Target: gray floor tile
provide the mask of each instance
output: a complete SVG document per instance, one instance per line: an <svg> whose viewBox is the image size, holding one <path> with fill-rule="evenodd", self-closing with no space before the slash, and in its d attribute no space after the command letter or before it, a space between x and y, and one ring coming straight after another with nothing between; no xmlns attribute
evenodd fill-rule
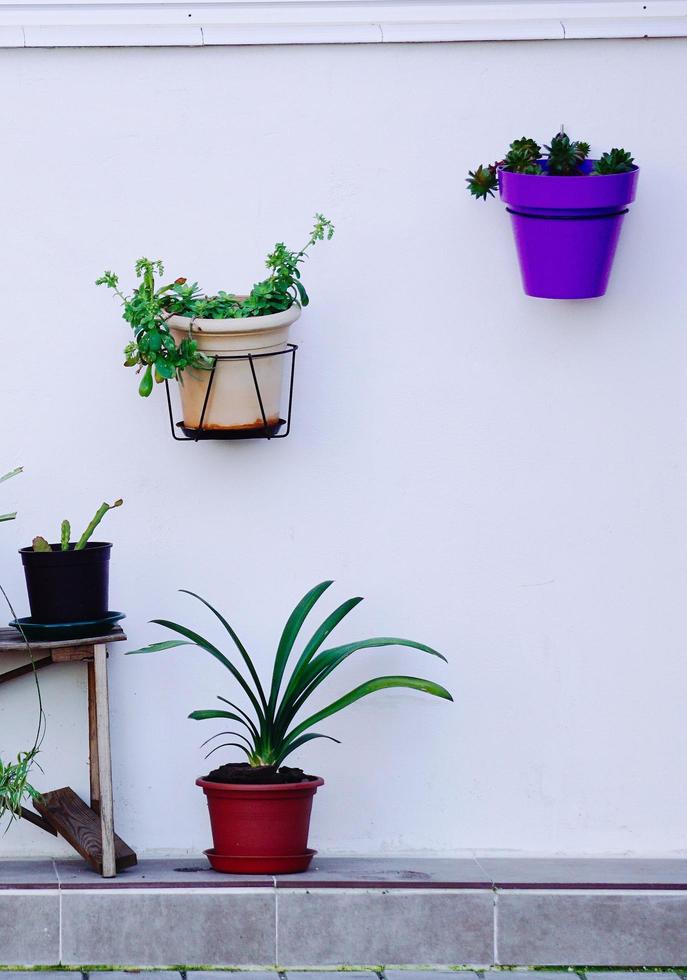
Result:
<svg viewBox="0 0 687 980"><path fill-rule="evenodd" d="M368 887L459 887L491 887L491 882L473 858L449 859L384 858L320 858L316 856L309 870L303 873L277 876L277 887L302 888L316 887L320 884L339 887L354 887L359 884Z"/></svg>
<svg viewBox="0 0 687 980"><path fill-rule="evenodd" d="M479 980L478 975L470 971L461 971L458 973L454 971L426 970L384 970L384 977L388 980ZM500 980L509 980L501 976Z"/></svg>
<svg viewBox="0 0 687 980"><path fill-rule="evenodd" d="M518 970L487 970L483 972L483 976L484 980L566 980L566 972L562 971L548 971L537 969L536 971L524 969ZM569 980L579 980L579 975L575 970L569 969ZM633 975L634 980L641 980L635 975ZM592 977L596 977L596 972L594 972Z"/></svg>
<svg viewBox="0 0 687 980"><path fill-rule="evenodd" d="M202 966L245 966L274 964L276 958L275 941L275 891L199 890L150 892L127 889L102 891L63 891L62 896L62 939L63 961L66 965L115 963L142 966L167 966L179 964Z"/></svg>
<svg viewBox="0 0 687 980"><path fill-rule="evenodd" d="M244 972L238 971L214 971L210 974L206 971L187 971L187 980L279 980L276 970L271 971L248 971ZM145 980L145 978L139 978L139 980Z"/></svg>
<svg viewBox="0 0 687 980"><path fill-rule="evenodd" d="M312 889L314 890L278 891L278 962L286 967L304 965L425 965L484 964L492 962L493 944L493 896L488 892L402 891L398 890L352 891Z"/></svg>
<svg viewBox="0 0 687 980"><path fill-rule="evenodd" d="M642 977L636 972L610 971L609 972L601 971L594 971L589 976L595 980L623 980L642 980ZM678 974L672 972L663 972L654 980L679 980ZM558 976L560 980L560 973Z"/></svg>
<svg viewBox="0 0 687 980"><path fill-rule="evenodd" d="M658 884L687 887L687 859L563 858L489 858L477 857L478 861L489 879L497 886L521 885L533 887L559 884L600 886L607 885L622 885L642 887Z"/></svg>
<svg viewBox="0 0 687 980"><path fill-rule="evenodd" d="M377 980L378 975L371 971L357 971L347 970L345 973L345 978L337 975L337 971L322 971L310 970L299 972L296 970L291 970L285 975L290 980L350 980Z"/></svg>
<svg viewBox="0 0 687 980"><path fill-rule="evenodd" d="M57 969L55 970L44 970L36 971L41 979L50 980L78 980L74 976L73 972L64 970ZM1 972L2 980L30 980L26 971L5 971L4 968Z"/></svg>
<svg viewBox="0 0 687 980"><path fill-rule="evenodd" d="M20 887L35 888L58 888L56 871L52 860L14 860L2 859L0 863L0 889Z"/></svg>
<svg viewBox="0 0 687 980"><path fill-rule="evenodd" d="M55 964L59 962L59 892L28 891L21 894L14 892L0 893L0 964L15 966L34 966Z"/></svg>
<svg viewBox="0 0 687 980"><path fill-rule="evenodd" d="M590 966L670 966L687 963L687 895L647 894L571 894L512 892L499 893L497 904L498 962L505 964L552 965L582 964Z"/></svg>
<svg viewBox="0 0 687 980"><path fill-rule="evenodd" d="M145 980L146 977L149 980L181 980L181 974L177 971L158 971L146 973L145 978L141 978L141 974L133 971L99 971L93 974L94 980ZM207 980L207 974L203 974L206 980ZM30 980L30 978L24 978L24 980Z"/></svg>
<svg viewBox="0 0 687 980"><path fill-rule="evenodd" d="M56 866L61 886L65 888L97 887L113 888L132 887L152 887L156 886L194 888L209 885L213 887L273 887L273 877L268 875L232 875L218 873L210 867L205 856L198 858L187 858L148 860L141 861L135 866L120 873L116 878L103 879L80 859L57 860Z"/></svg>

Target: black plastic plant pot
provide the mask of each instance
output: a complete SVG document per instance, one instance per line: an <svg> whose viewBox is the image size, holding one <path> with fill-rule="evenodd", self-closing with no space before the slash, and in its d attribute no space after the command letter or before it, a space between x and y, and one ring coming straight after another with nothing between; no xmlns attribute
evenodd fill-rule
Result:
<svg viewBox="0 0 687 980"><path fill-rule="evenodd" d="M102 619L107 616L109 605L109 563L112 543L88 542L84 549L77 551L72 543L67 551L60 551L60 544L52 544L53 552L36 552L30 547L20 549L25 576L32 618L37 622L47 624L69 623Z"/></svg>

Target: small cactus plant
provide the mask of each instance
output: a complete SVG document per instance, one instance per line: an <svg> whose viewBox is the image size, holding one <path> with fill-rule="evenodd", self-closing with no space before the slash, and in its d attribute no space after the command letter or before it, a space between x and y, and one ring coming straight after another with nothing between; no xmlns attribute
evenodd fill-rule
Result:
<svg viewBox="0 0 687 980"><path fill-rule="evenodd" d="M469 193L477 199L485 200L490 196L494 196L498 185L498 168L516 173L557 176L580 176L585 173L580 167L589 156L590 144L580 141L572 141L562 129L552 139L550 145L544 147L547 156L542 156L541 147L534 140L524 137L512 142L506 155L503 159L492 164L481 165L468 173L467 182ZM630 153L622 149L614 148L596 161L589 172L589 176L630 172L634 167L634 161Z"/></svg>
<svg viewBox="0 0 687 980"><path fill-rule="evenodd" d="M118 499L112 504L102 503L84 532L74 546L74 550L83 550L97 527L107 512L122 505L123 499ZM64 520L61 525L61 536L60 551L66 551L70 549L71 526L69 521ZM38 536L33 539L32 545L35 552L52 552L53 548L43 536Z"/></svg>

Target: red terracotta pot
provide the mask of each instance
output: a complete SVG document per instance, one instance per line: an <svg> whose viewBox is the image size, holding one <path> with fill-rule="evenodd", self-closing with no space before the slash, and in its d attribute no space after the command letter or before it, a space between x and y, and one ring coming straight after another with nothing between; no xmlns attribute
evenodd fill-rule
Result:
<svg viewBox="0 0 687 980"><path fill-rule="evenodd" d="M314 780L297 783L273 785L247 785L215 783L199 778L195 783L203 789L207 799L214 845L213 849L205 852L213 868L218 871L232 873L279 873L305 871L316 852L307 848L313 796L324 782L320 777Z"/></svg>

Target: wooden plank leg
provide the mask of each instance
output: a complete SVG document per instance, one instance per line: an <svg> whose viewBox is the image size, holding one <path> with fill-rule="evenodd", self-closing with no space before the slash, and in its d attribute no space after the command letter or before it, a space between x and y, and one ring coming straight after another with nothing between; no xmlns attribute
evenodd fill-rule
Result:
<svg viewBox="0 0 687 980"><path fill-rule="evenodd" d="M35 667L36 671L53 663L52 658L49 656L34 661L33 663L28 663L7 671L0 673L0 684L24 675L33 673Z"/></svg>
<svg viewBox="0 0 687 980"><path fill-rule="evenodd" d="M90 807L96 814L100 814L100 767L98 749L97 718L95 667L94 661L90 660L87 664L88 694L89 757L90 791Z"/></svg>
<svg viewBox="0 0 687 980"><path fill-rule="evenodd" d="M116 877L112 779L107 669L107 644L95 644L94 649L94 666L97 744L99 787L100 815L102 835L102 877Z"/></svg>
<svg viewBox="0 0 687 980"><path fill-rule="evenodd" d="M69 786L45 793L33 803L47 822L46 828L51 827L65 839L88 863L99 874L103 874L103 854L101 816L96 814ZM136 855L127 844L115 835L114 839L116 866L118 872L137 864Z"/></svg>
<svg viewBox="0 0 687 980"><path fill-rule="evenodd" d="M22 806L21 809L21 814L22 818L56 837L58 836L58 832L46 819Z"/></svg>

